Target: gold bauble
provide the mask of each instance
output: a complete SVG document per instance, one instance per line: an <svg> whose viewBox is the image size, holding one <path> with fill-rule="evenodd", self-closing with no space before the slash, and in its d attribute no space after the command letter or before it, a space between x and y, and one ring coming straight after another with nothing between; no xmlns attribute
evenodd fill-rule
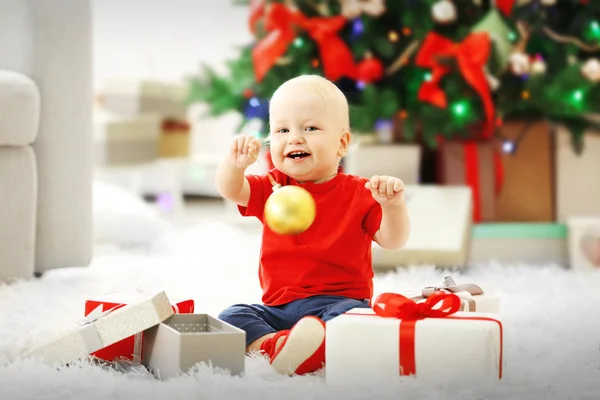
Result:
<svg viewBox="0 0 600 400"><path fill-rule="evenodd" d="M316 215L316 204L311 194L306 190L300 186L288 185L275 190L269 197L266 202L264 210L264 220L268 227L273 231L281 235L295 235L305 232L312 224Z"/></svg>

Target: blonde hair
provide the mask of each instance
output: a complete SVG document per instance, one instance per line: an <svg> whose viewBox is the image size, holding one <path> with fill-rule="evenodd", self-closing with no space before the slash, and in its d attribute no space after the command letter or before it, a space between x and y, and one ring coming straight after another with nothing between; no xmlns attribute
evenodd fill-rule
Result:
<svg viewBox="0 0 600 400"><path fill-rule="evenodd" d="M279 93L288 88L297 87L311 91L319 96L326 104L334 104L337 116L344 129L349 131L350 127L349 111L349 107L347 99L343 92L333 83L324 77L317 75L301 75L285 82L277 88L271 99L275 99Z"/></svg>

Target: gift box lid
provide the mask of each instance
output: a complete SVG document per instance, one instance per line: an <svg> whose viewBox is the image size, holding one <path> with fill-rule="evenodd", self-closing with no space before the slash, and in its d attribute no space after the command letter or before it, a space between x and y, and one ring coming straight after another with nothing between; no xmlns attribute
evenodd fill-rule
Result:
<svg viewBox="0 0 600 400"><path fill-rule="evenodd" d="M99 350L159 324L175 313L164 290L159 292L142 293L130 304L103 311L99 308L90 313L81 323L79 328L24 353L23 357L37 359L50 364L64 364L84 358Z"/></svg>
<svg viewBox="0 0 600 400"><path fill-rule="evenodd" d="M109 309L117 306L121 307L128 304L134 303L145 296L148 291L147 289L139 288L113 292L94 296L87 299L85 303L85 310L84 314L87 315L99 308L100 313ZM180 296L178 297L168 296L172 307L175 313L194 313L195 301L188 297Z"/></svg>

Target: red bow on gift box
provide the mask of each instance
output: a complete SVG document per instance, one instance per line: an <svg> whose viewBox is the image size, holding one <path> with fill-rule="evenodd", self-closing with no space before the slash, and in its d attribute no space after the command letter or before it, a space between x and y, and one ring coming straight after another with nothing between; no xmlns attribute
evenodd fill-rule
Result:
<svg viewBox="0 0 600 400"><path fill-rule="evenodd" d="M356 71L352 53L341 38L336 33L346 25L347 19L342 16L309 18L300 12L279 3L273 3L252 11L251 18L252 22L264 14L265 20L265 28L268 33L254 48L252 55L256 79L259 83L280 57L284 55L288 47L297 38L297 29L299 28L307 32L309 36L317 42L325 76L331 80L336 80L342 77L355 77Z"/></svg>
<svg viewBox="0 0 600 400"><path fill-rule="evenodd" d="M428 34L416 57L416 65L432 69L432 80L422 83L418 95L419 100L425 101L442 108L447 108L447 100L446 95L439 85L441 78L451 70L440 64L438 57L451 57L455 58L461 73L465 80L481 97L486 115L486 127L484 131L484 137L488 138L492 135L494 127L495 106L492 100L489 86L484 71L485 66L490 53L491 42L488 34L483 32L470 34L462 43L456 44L446 38L435 33Z"/></svg>
<svg viewBox="0 0 600 400"><path fill-rule="evenodd" d="M471 320L488 321L497 323L500 329L499 378L502 378L502 360L503 354L502 345L503 341L502 324L497 320L485 317L457 317L451 316L459 310L461 303L460 299L456 294L440 291L436 291L428 297L424 303L418 303L400 294L392 293L383 293L374 300L372 307L377 316L400 319L400 328L399 347L400 351L399 360L400 371L401 375L416 375L416 356L415 343L417 322L426 318L458 318L464 320Z"/></svg>

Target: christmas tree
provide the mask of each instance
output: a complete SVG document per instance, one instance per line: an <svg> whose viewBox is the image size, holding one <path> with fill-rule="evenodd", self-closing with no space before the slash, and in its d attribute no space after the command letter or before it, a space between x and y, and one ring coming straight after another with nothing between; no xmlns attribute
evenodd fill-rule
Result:
<svg viewBox="0 0 600 400"><path fill-rule="evenodd" d="M371 133L381 124L392 122L400 128L404 141L418 140L435 147L438 137L491 139L503 121L522 118L536 118L567 125L571 132L575 149L580 152L583 147L583 131L597 123L590 116L599 111L600 106L600 1L582 0L252 0L246 3L249 7L249 27L256 39L240 50L239 57L228 63L228 74L219 75L206 66L200 75L191 81L190 102L208 102L212 116L233 110L245 115L244 122L256 119L268 124L268 99L281 83L300 74L320 74L335 82L346 94L351 106L351 122L354 133Z"/></svg>

